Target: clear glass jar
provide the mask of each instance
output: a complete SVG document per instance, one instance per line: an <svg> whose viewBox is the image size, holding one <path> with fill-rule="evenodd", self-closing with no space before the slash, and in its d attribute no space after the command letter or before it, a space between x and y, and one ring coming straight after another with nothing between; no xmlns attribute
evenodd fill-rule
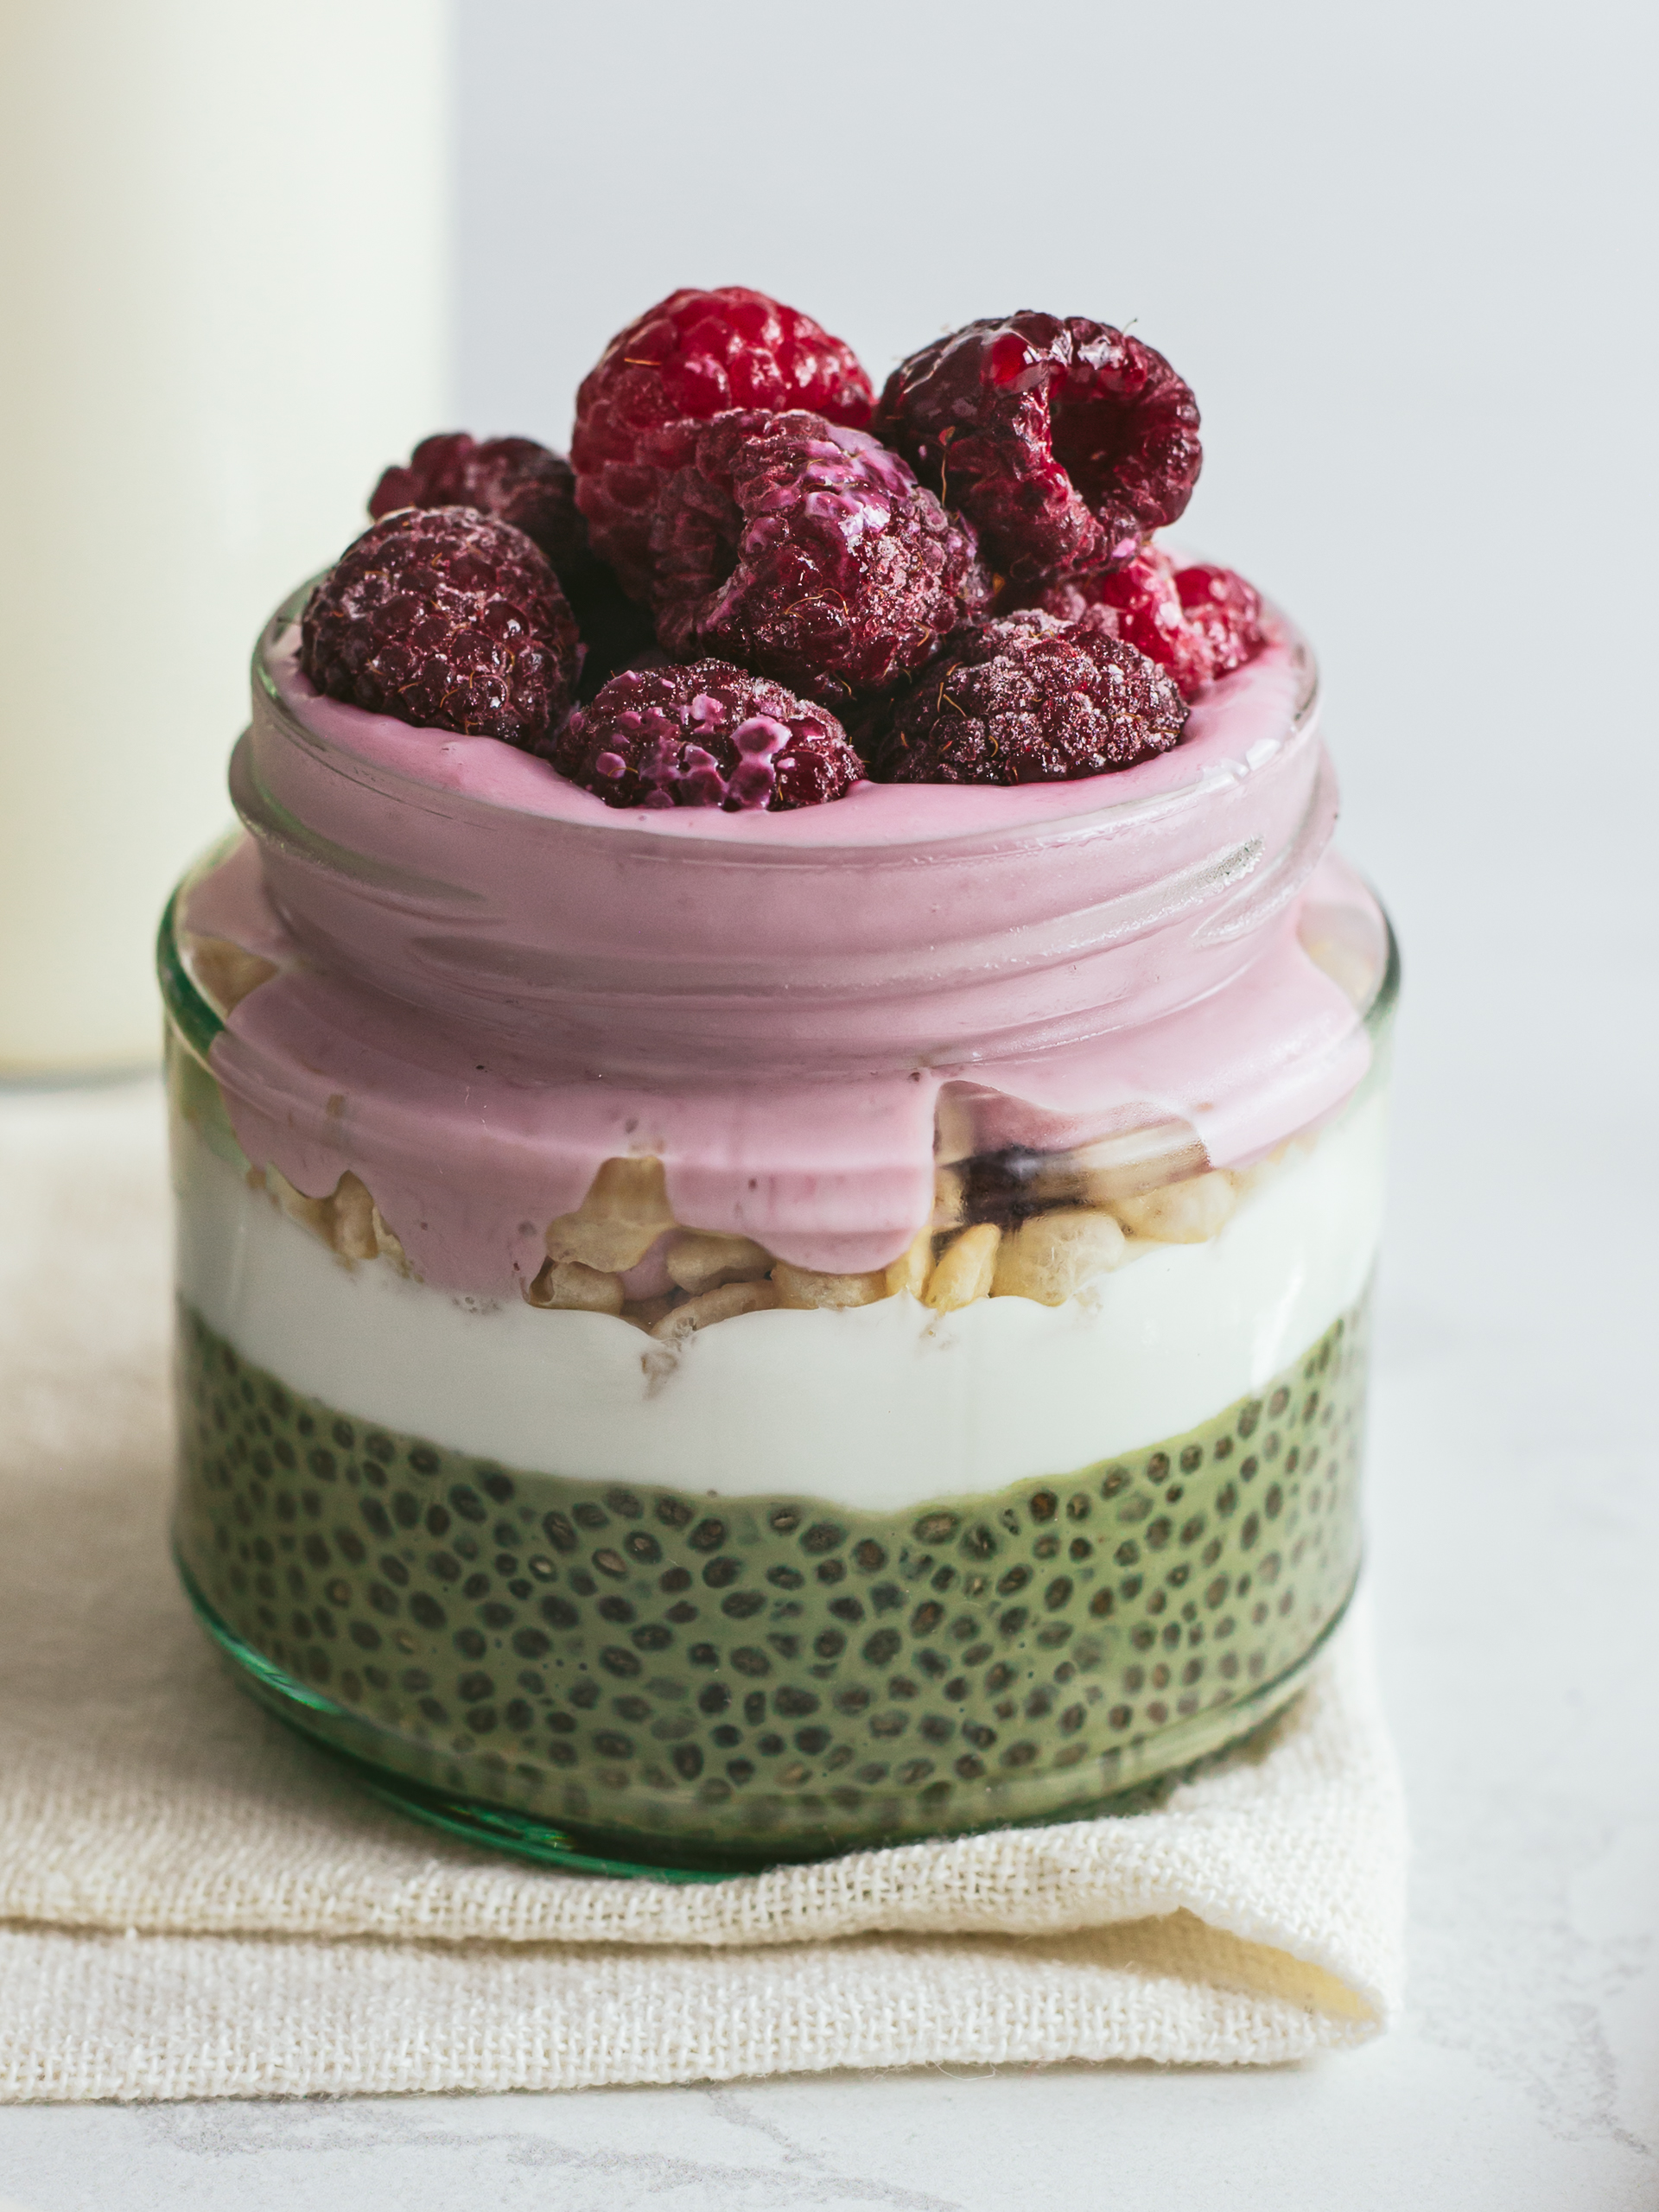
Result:
<svg viewBox="0 0 1659 2212"><path fill-rule="evenodd" d="M185 879L162 925L179 1231L181 1573L201 1618L262 1699L411 1812L457 1832L563 1863L705 1873L1096 1808L1217 1751L1281 1710L1348 1601L1357 1572L1365 1303L1381 1220L1387 1038L1398 971L1381 909L1329 847L1336 802L1306 649L1279 617L1268 651L1201 698L1176 752L1110 778L1010 790L880 786L796 814L616 811L498 742L420 730L316 698L296 670L298 594L263 638L231 786L245 829Z"/></svg>

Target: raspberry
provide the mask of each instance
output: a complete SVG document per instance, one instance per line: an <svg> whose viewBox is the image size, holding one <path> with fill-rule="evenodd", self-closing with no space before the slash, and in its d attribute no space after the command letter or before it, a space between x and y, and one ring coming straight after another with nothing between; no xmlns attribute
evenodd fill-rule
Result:
<svg viewBox="0 0 1659 2212"><path fill-rule="evenodd" d="M971 531L949 516L903 463L865 433L836 426L810 412L732 411L705 423L681 422L656 433L644 449L664 479L650 540L658 639L677 657L709 651L750 665L836 708L861 695L891 690L935 657L947 636L988 606L989 588Z"/></svg>
<svg viewBox="0 0 1659 2212"><path fill-rule="evenodd" d="M861 429L868 421L874 394L868 378L849 348L808 317L755 291L728 286L715 290L679 289L615 336L579 390L572 448L580 505L593 527L594 544L636 598L645 596L651 518L658 492L657 473L640 456L646 435L677 419L706 420L729 409L809 410L839 425Z"/></svg>
<svg viewBox="0 0 1659 2212"><path fill-rule="evenodd" d="M1053 583L1039 594L1037 605L1059 620L1076 620L1092 607L1109 609L1111 628L1172 675L1185 697L1191 698L1211 677L1211 657L1205 639L1188 626L1175 584L1173 564L1160 549L1149 546L1122 569Z"/></svg>
<svg viewBox="0 0 1659 2212"><path fill-rule="evenodd" d="M709 659L686 665L624 671L607 681L589 705L572 714L550 753L558 771L616 807L718 806L728 811L753 809L789 810L841 799L863 773L862 764L834 716L772 683L720 660Z"/></svg>
<svg viewBox="0 0 1659 2212"><path fill-rule="evenodd" d="M402 506L467 505L523 530L546 555L560 581L586 648L582 688L588 696L614 671L655 641L652 626L591 549L586 520L575 505L574 473L565 458L528 438L509 437L478 442L464 432L430 436L416 446L407 466L387 468L369 500L369 512L378 518Z"/></svg>
<svg viewBox="0 0 1659 2212"><path fill-rule="evenodd" d="M1261 597L1253 586L1236 572L1205 563L1178 569L1173 579L1190 627L1207 641L1211 657L1211 677L1218 678L1243 665L1260 652L1266 640L1261 618Z"/></svg>
<svg viewBox="0 0 1659 2212"><path fill-rule="evenodd" d="M478 442L464 432L429 436L416 447L407 465L386 468L368 502L368 513L377 519L401 507L469 506L522 530L544 553L565 588L595 566L586 524L575 504L574 471L564 457L527 438L512 436Z"/></svg>
<svg viewBox="0 0 1659 2212"><path fill-rule="evenodd" d="M465 506L400 509L376 523L348 549L314 592L302 620L302 666L315 687L329 696L422 727L492 736L531 748L559 724L573 697L580 659L575 624L547 558L522 531Z"/></svg>
<svg viewBox="0 0 1659 2212"><path fill-rule="evenodd" d="M915 685L894 717L872 772L886 781L1008 785L1083 778L1126 768L1179 742L1187 712L1172 678L1113 632L1102 612L1091 610L1075 621L1064 623L1041 612L1026 612L988 623Z"/></svg>
<svg viewBox="0 0 1659 2212"><path fill-rule="evenodd" d="M982 320L911 356L887 379L872 427L911 459L919 475L976 523L988 556L1015 579L1027 582L1118 566L1131 558L1145 537L1183 512L1200 470L1199 415L1191 391L1161 355L1133 337L1096 321L1023 311L1004 321Z"/></svg>
<svg viewBox="0 0 1659 2212"><path fill-rule="evenodd" d="M1170 672L1189 701L1206 683L1241 665L1262 648L1259 595L1243 578L1229 570L1200 564L1178 570L1162 549L1151 545L1122 569L1050 585L1036 603L1059 620L1075 620L1091 606L1110 609L1117 633Z"/></svg>

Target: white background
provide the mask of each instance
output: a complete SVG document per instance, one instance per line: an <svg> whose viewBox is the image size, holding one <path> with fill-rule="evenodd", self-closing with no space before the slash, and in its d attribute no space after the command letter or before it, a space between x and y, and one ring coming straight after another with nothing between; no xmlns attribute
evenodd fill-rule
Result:
<svg viewBox="0 0 1659 2212"><path fill-rule="evenodd" d="M615 327L677 283L752 283L805 308L856 346L877 380L900 354L965 319L1025 304L1134 323L1196 386L1210 458L1185 532L1294 609L1321 649L1346 804L1343 838L1393 906L1406 949L1395 1182L1373 1435L1372 1585L1416 1834L1409 2017L1384 2044L1311 2069L1258 2076L1077 2069L964 2079L932 2075L537 2100L0 2113L0 2196L39 2212L81 2208L620 2208L1080 2212L1155 2197L1193 2212L1328 2206L1556 2212L1659 2205L1659 1512L1655 1470L1655 689L1653 11L1633 5L1351 4L846 0L830 7L462 0L459 73L462 190L457 423L565 440L575 383Z"/></svg>

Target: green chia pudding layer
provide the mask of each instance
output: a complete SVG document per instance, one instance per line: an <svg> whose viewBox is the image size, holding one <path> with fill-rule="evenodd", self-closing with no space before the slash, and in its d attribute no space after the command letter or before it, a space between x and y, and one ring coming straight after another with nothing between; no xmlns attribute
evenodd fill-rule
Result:
<svg viewBox="0 0 1659 2212"><path fill-rule="evenodd" d="M545 1823L584 1851L722 1870L942 1833L1074 1815L1198 1760L1255 1728L1286 1702L1351 1592L1360 1558L1358 1493L1365 1368L1363 1300L1262 1389L1199 1427L1097 1465L884 1515L790 1495L739 1498L512 1468L400 1433L296 1392L243 1357L188 1306L181 1307L181 1483L175 1541L194 1600L265 1700L315 1739L362 1760L415 1811L442 1819L451 1798L520 1826Z"/></svg>

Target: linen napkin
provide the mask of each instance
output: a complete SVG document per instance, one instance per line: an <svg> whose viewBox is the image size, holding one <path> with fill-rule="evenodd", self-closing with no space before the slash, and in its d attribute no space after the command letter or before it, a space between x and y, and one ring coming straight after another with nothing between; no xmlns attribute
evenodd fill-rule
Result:
<svg viewBox="0 0 1659 2212"><path fill-rule="evenodd" d="M613 1880L546 1871L440 1838L385 1808L239 1693L188 1613L167 1556L171 1445L163 1114L158 1086L139 1084L0 1101L0 2100L141 2099L524 2088L720 2079L831 2068L1094 2060L1275 2063L1364 2041L1385 2026L1400 2001L1405 1850L1402 1796L1372 1680L1363 1605L1336 1637L1306 1694L1265 1738L1141 1814L903 1847L705 1885Z"/></svg>

